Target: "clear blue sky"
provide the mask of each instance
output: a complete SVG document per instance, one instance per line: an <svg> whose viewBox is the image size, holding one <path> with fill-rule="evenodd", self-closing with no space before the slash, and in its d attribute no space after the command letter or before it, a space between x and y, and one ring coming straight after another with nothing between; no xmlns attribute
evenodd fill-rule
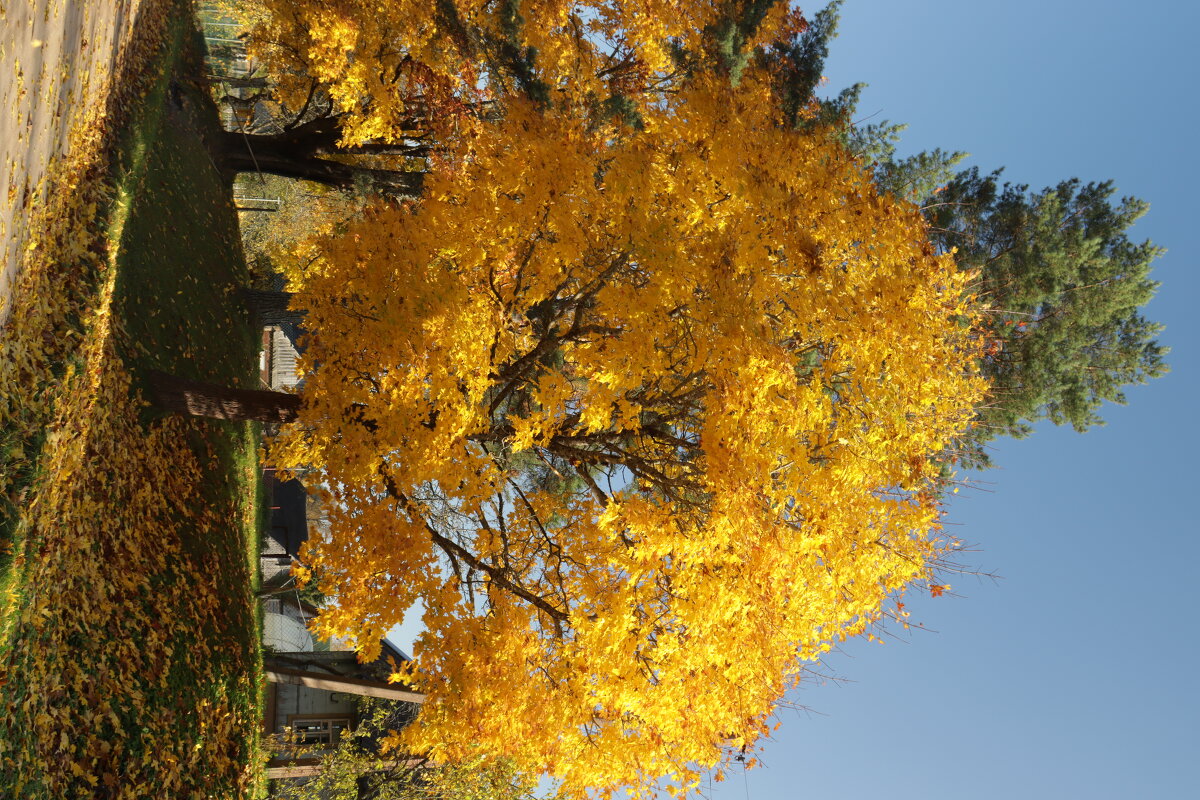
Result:
<svg viewBox="0 0 1200 800"><path fill-rule="evenodd" d="M1190 505L1200 493L1198 395L1200 215L1196 200L1197 48L1200 6L1178 0L1127 3L1069 0L848 0L827 67L831 91L865 80L861 116L909 123L902 152L939 148L969 151L983 171L1005 165L1008 179L1038 188L1069 177L1116 180L1119 192L1150 200L1151 212L1133 232L1170 249L1155 270L1162 287L1147 315L1166 324L1172 373L1150 385L1129 390L1130 405L1104 409L1108 425L1083 435L1046 426L1028 440L1000 442L994 457L999 467L978 477L982 488L959 495L950 513L963 539L976 545L975 563L1004 577L997 583L958 578L953 597L910 599L912 616L933 630L881 645L856 643L828 660L827 668L847 682L808 685L790 698L814 713L781 713L782 727L761 754L765 766L713 787L713 800L1012 798L1196 798L1195 762L1200 755L1200 635L1193 588L1200 565L1200 529ZM406 649L411 640L397 630L396 642Z"/></svg>

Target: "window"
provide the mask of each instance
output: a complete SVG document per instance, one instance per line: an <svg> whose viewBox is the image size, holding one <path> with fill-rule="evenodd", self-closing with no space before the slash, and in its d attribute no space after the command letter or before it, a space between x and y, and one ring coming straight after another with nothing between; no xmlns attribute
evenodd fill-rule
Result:
<svg viewBox="0 0 1200 800"><path fill-rule="evenodd" d="M332 746L338 743L343 733L351 729L351 719L347 717L321 717L317 718L299 718L289 721L298 745L325 745Z"/></svg>

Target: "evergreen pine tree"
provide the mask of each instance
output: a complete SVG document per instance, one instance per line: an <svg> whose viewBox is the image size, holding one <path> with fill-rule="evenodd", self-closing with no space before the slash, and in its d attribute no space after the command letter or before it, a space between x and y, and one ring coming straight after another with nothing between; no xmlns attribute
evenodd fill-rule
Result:
<svg viewBox="0 0 1200 800"><path fill-rule="evenodd" d="M1125 402L1123 387L1165 374L1165 349L1154 338L1162 328L1139 313L1159 285L1148 277L1152 261L1164 251L1149 242L1133 243L1126 232L1148 209L1148 203L1131 197L1115 202L1112 182L1086 183L1071 179L1033 193L1026 186L998 183L999 171L982 177L976 168L960 172L925 210L932 225L932 239L943 249L955 248L959 268L980 271L980 294L992 303L990 331L993 342L982 365L993 386L993 402L980 411L981 439L1003 434L1023 437L1031 431L1030 423L1045 419L1083 431L1102 421L1097 411L1103 401Z"/></svg>
<svg viewBox="0 0 1200 800"><path fill-rule="evenodd" d="M980 271L979 295L992 306L983 371L993 385L992 397L982 409L970 440L960 443L964 463L970 466L988 466L985 444L998 435L1027 436L1041 419L1069 425L1082 432L1103 421L1097 412L1104 401L1125 403L1124 387L1164 375L1166 348L1154 339L1163 328L1140 314L1159 284L1149 279L1150 265L1164 251L1150 242L1133 243L1127 230L1149 209L1145 201L1127 197L1115 202L1112 182L1086 183L1074 178L1032 193L1027 186L999 182L1000 171L982 177L976 168L954 171L966 154L935 149L904 158L895 156L903 125L886 122L846 127L846 145L874 168L875 180L883 190L920 204L931 225L931 240L945 252L953 248L959 268ZM790 46L771 55L791 62L785 93L798 125L806 119L850 122L864 84L856 84L830 100L816 97L831 39L836 36L842 0L836 0L817 13L807 31Z"/></svg>

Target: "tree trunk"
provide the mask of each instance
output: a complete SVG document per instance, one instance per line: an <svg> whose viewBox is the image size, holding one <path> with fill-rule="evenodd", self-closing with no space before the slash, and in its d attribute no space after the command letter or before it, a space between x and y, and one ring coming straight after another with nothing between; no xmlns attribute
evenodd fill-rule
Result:
<svg viewBox="0 0 1200 800"><path fill-rule="evenodd" d="M337 117L320 117L277 134L256 134L237 131L222 131L220 135L219 148L222 154L250 150L256 154L261 153L285 154L296 159L304 159L323 153L333 152L336 148L340 133Z"/></svg>
<svg viewBox="0 0 1200 800"><path fill-rule="evenodd" d="M244 150L222 154L222 162L225 167L236 172L258 172L311 181L343 190L361 189L372 192L409 199L414 199L420 196L423 184L424 173L374 169L344 164L315 157L294 158L286 154L254 151L253 155Z"/></svg>
<svg viewBox="0 0 1200 800"><path fill-rule="evenodd" d="M317 118L275 134L244 133L240 131L222 131L220 147L224 151L243 150L248 147L256 153L265 152L285 153L300 159L323 155L405 155L424 152L424 145L371 142L354 146L344 146L339 143L341 132L339 119L335 116ZM418 117L399 121L399 127L419 131L423 123Z"/></svg>
<svg viewBox="0 0 1200 800"><path fill-rule="evenodd" d="M298 325L302 323L305 317L304 312L289 309L289 304L292 297L292 293L280 291L241 289L240 294L254 318L256 325L260 326L279 325L288 323Z"/></svg>
<svg viewBox="0 0 1200 800"><path fill-rule="evenodd" d="M388 145L374 145L345 149L338 148L337 142L340 135L336 118L323 117L303 124L281 134L249 134L233 131L221 131L214 143L215 156L225 168L238 172L259 172L312 181L345 190L358 187L384 194L412 198L419 197L423 183L423 173L370 168L327 160L319 156L334 154L377 154L409 152L411 148Z"/></svg>
<svg viewBox="0 0 1200 800"><path fill-rule="evenodd" d="M237 389L180 378L158 371L149 373L150 386L156 406L166 411L187 416L195 416L236 421L252 421L286 423L295 421L302 399L297 395L270 391Z"/></svg>

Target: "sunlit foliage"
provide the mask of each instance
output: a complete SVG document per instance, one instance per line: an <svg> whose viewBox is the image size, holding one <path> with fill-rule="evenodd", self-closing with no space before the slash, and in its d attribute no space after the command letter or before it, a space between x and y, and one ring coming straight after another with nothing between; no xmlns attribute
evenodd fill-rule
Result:
<svg viewBox="0 0 1200 800"><path fill-rule="evenodd" d="M739 69L754 47L804 25L802 17L777 0L731 4L706 1L679 3L662 0L549 0L490 2L380 2L365 0L332 3L321 0L266 0L238 7L252 29L248 38L251 52L273 78L276 98L300 115L319 107L340 118L345 145L402 140L432 128L443 134L478 117L467 112L486 112L505 97L519 93L539 102L558 101L567 96L614 114L634 114L685 71L688 60L702 52Z"/></svg>
<svg viewBox="0 0 1200 800"><path fill-rule="evenodd" d="M881 196L831 134L814 125L801 132L783 126L768 77L750 70L739 83L699 77L642 109L640 129L520 95L450 154L418 203L377 205L336 235L315 239L292 278L310 330L302 419L275 457L282 464L316 464L334 504L331 537L308 551L324 589L338 600L318 621L323 630L374 643L419 599L427 610L415 668L405 674L432 698L397 745L455 761L482 747L511 758L521 770L556 775L566 793L646 787L671 774L684 784L762 736L776 703L811 659L877 621L888 599L922 578L953 543L939 534L932 459L963 429L981 392L964 274L931 247L918 212Z"/></svg>
<svg viewBox="0 0 1200 800"><path fill-rule="evenodd" d="M511 763L503 759L473 758L467 761L439 764L417 759L410 759L383 751L380 746L389 733L413 719L413 707L386 701L364 700L358 706L359 721L354 730L344 735L334 749L317 755L321 761L321 774L311 779L277 781L272 787L272 796L284 800L469 800L536 800L536 781L514 771Z"/></svg>

